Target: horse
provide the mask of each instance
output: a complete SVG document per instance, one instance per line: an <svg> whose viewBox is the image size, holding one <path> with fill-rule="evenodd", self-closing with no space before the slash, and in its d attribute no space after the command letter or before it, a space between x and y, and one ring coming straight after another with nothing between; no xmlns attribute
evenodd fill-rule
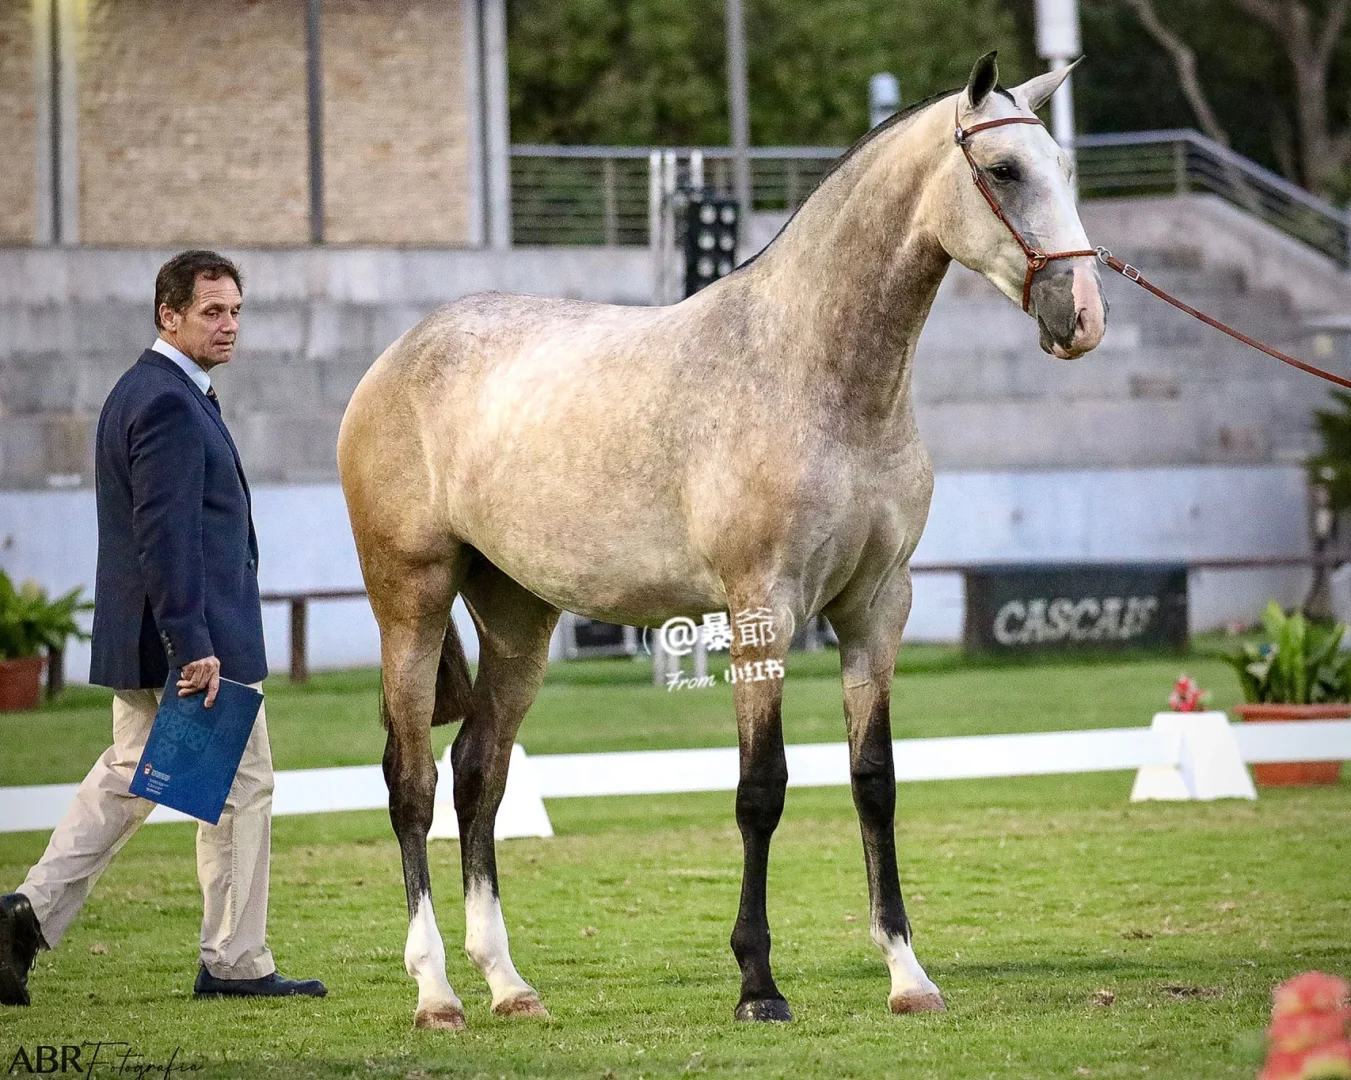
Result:
<svg viewBox="0 0 1351 1080"><path fill-rule="evenodd" d="M549 640L562 609L614 623L654 627L673 617L736 612L762 620L730 643L740 767L734 814L743 842L743 885L730 945L742 975L736 1020L787 1021L793 1015L771 972L765 872L788 781L780 712L783 679L760 677L784 664L792 628L822 613L838 637L852 792L861 827L873 939L890 970L889 1007L895 1014L944 1009L943 995L917 960L899 883L894 827L896 791L888 701L895 660L911 602L910 559L926 522L934 474L911 407L915 343L951 260L980 273L1037 319L1042 349L1066 360L1093 350L1105 333L1105 303L1075 205L1068 158L1034 117L1069 69L1042 74L1010 90L999 86L995 53L978 60L964 88L915 105L869 133L839 162L760 256L674 306L628 307L493 292L469 296L433 312L388 347L359 382L340 425L337 463L365 583L379 628L389 810L402 858L408 908L405 968L417 984L416 1028L462 1030L464 1007L446 977L444 945L434 916L426 847L437 782L430 727L460 722L451 752L462 861L467 955L487 981L498 1016L547 1017L543 1001L512 963L499 894L493 833L515 735L545 676ZM450 608L462 596L476 626L481 654L472 681Z"/></svg>

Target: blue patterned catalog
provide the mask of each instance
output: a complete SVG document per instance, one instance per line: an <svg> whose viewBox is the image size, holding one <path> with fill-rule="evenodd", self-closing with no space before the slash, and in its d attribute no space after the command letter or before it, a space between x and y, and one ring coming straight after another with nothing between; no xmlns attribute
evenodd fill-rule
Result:
<svg viewBox="0 0 1351 1080"><path fill-rule="evenodd" d="M130 793L169 807L213 825L218 823L263 700L262 692L244 684L221 679L216 698L210 710L205 707L206 691L179 698L177 688L180 670L170 670L164 693L144 750L129 788Z"/></svg>

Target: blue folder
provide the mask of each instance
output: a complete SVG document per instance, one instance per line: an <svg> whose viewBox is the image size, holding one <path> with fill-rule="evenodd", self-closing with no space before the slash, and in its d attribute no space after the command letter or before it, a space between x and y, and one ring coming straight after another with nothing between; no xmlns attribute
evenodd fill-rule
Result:
<svg viewBox="0 0 1351 1080"><path fill-rule="evenodd" d="M218 823L263 700L262 693L247 685L222 679L212 708L205 708L206 691L179 698L177 686L180 670L171 671L143 753L129 788L130 793L172 808L214 825Z"/></svg>

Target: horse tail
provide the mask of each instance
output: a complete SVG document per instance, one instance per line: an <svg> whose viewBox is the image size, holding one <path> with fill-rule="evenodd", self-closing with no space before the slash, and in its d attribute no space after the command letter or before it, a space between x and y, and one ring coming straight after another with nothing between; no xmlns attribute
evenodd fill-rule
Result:
<svg viewBox="0 0 1351 1080"><path fill-rule="evenodd" d="M432 720L432 726L441 726L468 718L471 702L472 683L464 650L457 631L453 614L448 618L437 672Z"/></svg>

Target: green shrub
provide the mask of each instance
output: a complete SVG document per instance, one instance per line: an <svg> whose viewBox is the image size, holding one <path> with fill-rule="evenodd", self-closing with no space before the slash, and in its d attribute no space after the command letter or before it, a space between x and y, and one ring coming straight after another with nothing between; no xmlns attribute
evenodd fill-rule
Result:
<svg viewBox="0 0 1351 1080"><path fill-rule="evenodd" d="M71 636L87 641L89 636L77 624L74 617L76 612L90 610L93 605L80 599L83 589L79 586L55 600L48 601L46 592L31 580L17 589L8 575L0 569L0 659L13 659L37 655L44 647L48 652L63 649L66 641Z"/></svg>
<svg viewBox="0 0 1351 1080"><path fill-rule="evenodd" d="M1230 664L1237 673L1247 703L1309 704L1351 701L1351 656L1341 657L1337 653L1347 627L1340 623L1330 627L1308 623L1300 612L1286 615L1275 601L1270 601L1263 615L1263 624L1271 640L1258 644L1245 644L1235 653L1214 653L1216 657Z"/></svg>

